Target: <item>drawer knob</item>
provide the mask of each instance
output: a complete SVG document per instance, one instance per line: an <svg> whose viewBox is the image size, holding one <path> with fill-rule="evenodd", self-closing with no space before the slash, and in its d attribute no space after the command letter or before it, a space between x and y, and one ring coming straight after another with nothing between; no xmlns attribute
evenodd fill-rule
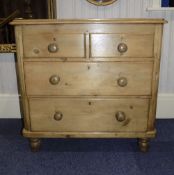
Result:
<svg viewBox="0 0 174 175"><path fill-rule="evenodd" d="M120 77L117 81L117 82L120 87L124 87L127 86L128 83L127 78L123 77Z"/></svg>
<svg viewBox="0 0 174 175"><path fill-rule="evenodd" d="M124 53L127 52L128 48L126 44L125 43L121 43L117 46L119 47L117 48L120 53Z"/></svg>
<svg viewBox="0 0 174 175"><path fill-rule="evenodd" d="M63 116L64 115L60 112L56 112L54 115L54 119L57 121L58 121L62 120Z"/></svg>
<svg viewBox="0 0 174 175"><path fill-rule="evenodd" d="M117 121L122 122L126 120L126 116L124 112L118 111L120 112L117 112L115 116L117 120Z"/></svg>
<svg viewBox="0 0 174 175"><path fill-rule="evenodd" d="M50 77L49 82L53 85L57 85L59 83L60 79L60 77L56 75L54 75Z"/></svg>
<svg viewBox="0 0 174 175"><path fill-rule="evenodd" d="M56 43L52 43L48 45L48 51L51 53L56 53L59 49L57 44Z"/></svg>

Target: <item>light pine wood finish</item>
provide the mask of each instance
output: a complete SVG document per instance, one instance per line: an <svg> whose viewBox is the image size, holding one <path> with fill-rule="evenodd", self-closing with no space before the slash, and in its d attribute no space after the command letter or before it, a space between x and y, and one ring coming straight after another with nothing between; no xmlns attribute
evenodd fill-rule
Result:
<svg viewBox="0 0 174 175"><path fill-rule="evenodd" d="M24 63L26 83L27 95L31 96L38 95L68 95L66 96L73 95L93 95L97 96L102 95L106 96L108 95L112 96L113 95L151 95L151 86L153 66L152 62L148 62L144 63L140 62L129 63L123 62L86 63L75 62L71 63L67 63L63 62L59 63L54 62L50 63L40 62L35 63L31 62ZM60 78L59 84L52 85L49 80L51 76L55 76L54 75ZM119 85L118 80L122 78L127 78L127 84L123 87Z"/></svg>
<svg viewBox="0 0 174 175"><path fill-rule="evenodd" d="M31 136L35 138L154 138L156 134L156 130L145 132L47 132L49 131L45 132L41 131L42 132L36 131L37 132L33 131L26 130L24 127L23 132L24 137L31 138Z"/></svg>
<svg viewBox="0 0 174 175"><path fill-rule="evenodd" d="M154 52L155 58L154 67L152 83L152 96L150 106L149 113L148 128L149 130L153 130L155 127L155 120L156 112L157 98L158 90L159 78L160 64L161 52L160 52L162 44L162 37L159 36L162 36L163 29L163 25L157 25L155 31L156 31L155 34L154 42L155 42Z"/></svg>
<svg viewBox="0 0 174 175"><path fill-rule="evenodd" d="M23 136L30 138L30 144L33 149L40 146L40 138L45 138L49 137L54 138L60 137L61 138L116 138L120 137L127 138L139 138L139 146L141 151L147 151L148 145L148 139L155 137L156 131L154 123L155 123L156 100L158 85L162 31L164 20L160 19L128 19L108 20L95 19L91 20L16 20L11 24L15 25L18 56L18 66L20 83L24 113L24 123Z"/></svg>
<svg viewBox="0 0 174 175"><path fill-rule="evenodd" d="M65 98L48 99L46 98L42 99L29 99L30 109L31 127L31 131L42 131L65 132L69 131L76 132L117 132L115 131L124 132L145 132L147 128L147 121L148 113L149 99L108 99L102 98L94 99L90 99L73 98L69 99ZM119 112L125 112L125 120L121 121L121 122L117 120L116 115ZM60 121L56 121L54 117L57 111L62 114L62 118Z"/></svg>
<svg viewBox="0 0 174 175"><path fill-rule="evenodd" d="M148 24L148 25L143 23L136 25L137 24L126 23L128 24L122 23L124 24L119 23L115 25L116 24L110 23L105 23L101 22L95 23L91 21L90 23L80 23L80 20L79 23L74 24L72 23L67 23L66 25L61 23L58 23L54 25L50 25L46 23L44 23L40 25L27 25L28 24L23 25L23 35L29 34L30 36L33 32L34 35L39 34L39 32L46 33L48 34L49 33L53 35L56 34L81 34L88 33L92 34L97 33L102 34L106 33L115 34L135 34L135 35L139 34L150 35L154 34L155 26L154 24ZM42 30L40 30L40 27L42 27ZM39 20L38 23L39 24Z"/></svg>
<svg viewBox="0 0 174 175"><path fill-rule="evenodd" d="M35 32L31 32L34 30L32 30L28 32L29 33L25 32L23 33L24 37L23 36L24 50L24 56L27 57L43 57L41 58L48 57L80 57L84 58L85 56L85 38L84 34L57 34L55 31L55 33L51 30L46 31L42 32L41 31ZM58 51L54 53L49 52L48 48L51 43L56 43L58 48ZM35 41L33 44L33 40ZM77 51L78 49L78 53Z"/></svg>
<svg viewBox="0 0 174 175"><path fill-rule="evenodd" d="M155 18L156 19L151 18L151 19L136 18L130 19L132 18L121 18L119 19L75 19L77 20L71 19L58 19L60 20L52 19L53 20L43 19L27 20L23 20L17 19L10 23L13 25L46 25L64 24L98 24L132 24L163 24L168 22L163 19L159 19Z"/></svg>
<svg viewBox="0 0 174 175"><path fill-rule="evenodd" d="M135 58L137 57L141 58L142 57L153 57L153 44L154 36L152 35L145 35L127 34L92 34L90 35L91 49L91 57L131 57ZM121 53L118 51L118 47L120 43L123 43L127 45L127 50L125 53Z"/></svg>
<svg viewBox="0 0 174 175"><path fill-rule="evenodd" d="M15 36L17 47L17 72L18 86L19 92L21 96L20 95L20 100L21 114L23 115L24 121L24 125L25 129L30 130L30 120L29 113L28 102L26 94L26 90L24 74L23 63L23 50L22 35L22 27L20 26L16 26L15 29Z"/></svg>

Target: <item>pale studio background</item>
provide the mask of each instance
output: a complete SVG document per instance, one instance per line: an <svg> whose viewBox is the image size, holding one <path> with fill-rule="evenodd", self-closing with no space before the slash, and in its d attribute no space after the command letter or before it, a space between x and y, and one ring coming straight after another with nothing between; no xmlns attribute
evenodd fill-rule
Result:
<svg viewBox="0 0 174 175"><path fill-rule="evenodd" d="M165 18L168 22L168 24L165 24L164 30L163 43L162 53L161 72L159 92L158 99L157 118L174 118L174 62L174 11L160 11L156 12L152 11L146 11L147 7L151 7L153 3L153 0L119 0L115 3L109 6L102 7L98 7L93 5L89 3L85 0L57 0L57 18ZM15 66L13 54L0 54L0 118L20 118L19 104L17 87Z"/></svg>

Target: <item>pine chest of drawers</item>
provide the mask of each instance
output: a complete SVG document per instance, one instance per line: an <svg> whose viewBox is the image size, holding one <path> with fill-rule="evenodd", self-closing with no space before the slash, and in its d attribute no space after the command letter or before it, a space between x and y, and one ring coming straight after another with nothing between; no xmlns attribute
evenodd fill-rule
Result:
<svg viewBox="0 0 174 175"><path fill-rule="evenodd" d="M38 150L40 145L40 138L128 138L138 138L139 142L140 150L147 151L148 145L148 139L155 137L156 132L155 127L155 118L157 94L159 76L160 56L162 33L163 25L165 21L161 19L140 19L94 20L16 20L11 23L15 26L17 49L17 57L19 81L22 103L21 107L24 115L24 124L23 135L29 139L32 150Z"/></svg>

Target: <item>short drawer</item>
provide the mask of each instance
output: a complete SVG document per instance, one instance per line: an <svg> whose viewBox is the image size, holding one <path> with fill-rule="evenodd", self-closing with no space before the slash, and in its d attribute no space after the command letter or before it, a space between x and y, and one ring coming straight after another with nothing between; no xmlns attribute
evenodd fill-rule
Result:
<svg viewBox="0 0 174 175"><path fill-rule="evenodd" d="M153 57L154 47L154 35L150 34L144 34L146 35L138 34L140 35L132 34L91 34L90 37L91 49L90 53L91 57L95 58L102 57L134 57L134 58L138 57L140 58L145 57L149 57L149 58Z"/></svg>
<svg viewBox="0 0 174 175"><path fill-rule="evenodd" d="M106 99L102 98L98 99L89 99L72 98L68 99L64 98L44 98L40 99L38 98L34 98L29 100L30 109L31 129L33 131L45 131L64 132L68 131L92 132L113 132L117 131L130 132L143 132L147 130L148 109L149 99L136 99L132 98L128 99Z"/></svg>
<svg viewBox="0 0 174 175"><path fill-rule="evenodd" d="M151 86L152 78L153 62L143 62L145 63L137 62L132 63L120 62L86 63L80 62L72 63L66 62L25 62L24 65L25 77L25 81L26 85L27 95L57 95L61 96L72 95L93 95L91 96L105 95L151 95Z"/></svg>
<svg viewBox="0 0 174 175"><path fill-rule="evenodd" d="M23 36L24 53L24 57L26 58L30 57L31 58L39 57L43 58L48 57L54 57L54 58L58 57L65 58L63 57L74 58L72 57L79 58L84 58L85 56L85 38L84 34L67 34L59 33L48 31L40 31L36 32L29 32Z"/></svg>

